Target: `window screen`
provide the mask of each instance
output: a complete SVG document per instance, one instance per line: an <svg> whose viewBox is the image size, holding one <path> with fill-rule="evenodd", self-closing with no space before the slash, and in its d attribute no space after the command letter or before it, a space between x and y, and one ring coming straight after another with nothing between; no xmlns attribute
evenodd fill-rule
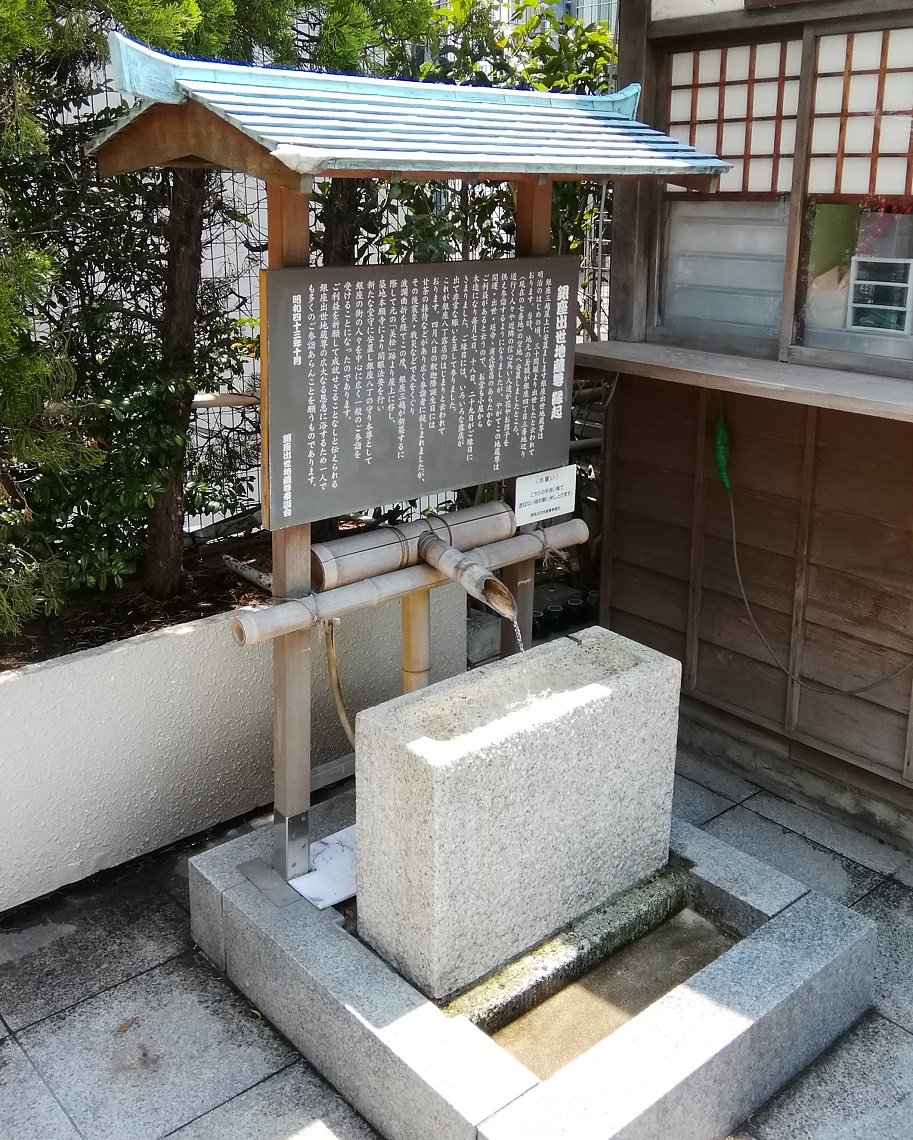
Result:
<svg viewBox="0 0 913 1140"><path fill-rule="evenodd" d="M754 339L776 339L778 335L787 239L787 208L785 203L718 200L691 202L677 198L669 204L666 237L662 322L667 329L716 337L748 337Z"/></svg>

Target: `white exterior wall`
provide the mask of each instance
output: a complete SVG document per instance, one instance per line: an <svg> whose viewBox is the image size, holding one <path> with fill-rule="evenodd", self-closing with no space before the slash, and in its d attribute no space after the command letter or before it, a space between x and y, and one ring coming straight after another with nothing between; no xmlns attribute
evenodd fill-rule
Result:
<svg viewBox="0 0 913 1140"><path fill-rule="evenodd" d="M744 0L652 0L651 9L651 19L657 20L709 15L733 11L744 11Z"/></svg>
<svg viewBox="0 0 913 1140"><path fill-rule="evenodd" d="M272 646L237 648L229 634L228 613L2 673L0 681L0 912L272 801ZM341 681L351 715L401 692L400 605L392 603L344 618L337 635ZM456 586L432 590L433 681L463 671L466 665L466 595ZM328 684L322 638L314 636L313 763L317 765L351 752L337 719Z"/></svg>

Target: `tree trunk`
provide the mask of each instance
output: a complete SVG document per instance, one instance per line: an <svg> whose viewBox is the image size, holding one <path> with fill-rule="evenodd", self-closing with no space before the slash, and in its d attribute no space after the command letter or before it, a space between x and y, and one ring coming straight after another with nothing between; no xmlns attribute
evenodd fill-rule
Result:
<svg viewBox="0 0 913 1140"><path fill-rule="evenodd" d="M354 265L356 260L356 241L358 228L357 216L360 181L356 179L338 178L332 180L324 211L324 237L322 245L323 261L325 266L343 266Z"/></svg>
<svg viewBox="0 0 913 1140"><path fill-rule="evenodd" d="M174 169L172 173L165 297L162 324L163 368L174 388L166 407L167 422L181 440L186 439L190 423L194 384L195 332L202 257L202 225L207 192L205 171L197 169ZM168 598L178 592L184 581L182 539L185 443L174 445L171 466L165 488L155 499L149 523L147 559L144 584L148 592L157 598Z"/></svg>

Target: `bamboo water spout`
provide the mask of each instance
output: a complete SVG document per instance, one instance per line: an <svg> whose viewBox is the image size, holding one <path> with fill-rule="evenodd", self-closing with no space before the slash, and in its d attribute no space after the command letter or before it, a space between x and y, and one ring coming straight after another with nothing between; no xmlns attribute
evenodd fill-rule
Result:
<svg viewBox="0 0 913 1140"><path fill-rule="evenodd" d="M449 581L443 572L427 564L421 564L321 593L237 612L231 623L232 636L239 645L255 645L300 629L312 627L317 622L390 601L416 590L426 590ZM483 567L492 569L541 556L547 548L562 548L586 542L589 533L586 524L581 519L573 519L532 533L525 533L466 552L465 557Z"/></svg>
<svg viewBox="0 0 913 1140"><path fill-rule="evenodd" d="M516 603L512 593L491 571L472 560L453 547L443 542L433 534L426 532L418 538L418 553L422 560L438 569L472 596L481 601L503 618L513 622L516 618Z"/></svg>

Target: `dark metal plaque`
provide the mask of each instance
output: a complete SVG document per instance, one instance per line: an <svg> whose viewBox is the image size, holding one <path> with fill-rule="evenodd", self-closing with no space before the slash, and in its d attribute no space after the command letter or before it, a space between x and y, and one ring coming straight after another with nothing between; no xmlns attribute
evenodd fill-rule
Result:
<svg viewBox="0 0 913 1140"><path fill-rule="evenodd" d="M381 267L271 270L267 272L267 452L269 526L276 529L565 464L568 454L571 377L579 264L576 257Z"/></svg>

